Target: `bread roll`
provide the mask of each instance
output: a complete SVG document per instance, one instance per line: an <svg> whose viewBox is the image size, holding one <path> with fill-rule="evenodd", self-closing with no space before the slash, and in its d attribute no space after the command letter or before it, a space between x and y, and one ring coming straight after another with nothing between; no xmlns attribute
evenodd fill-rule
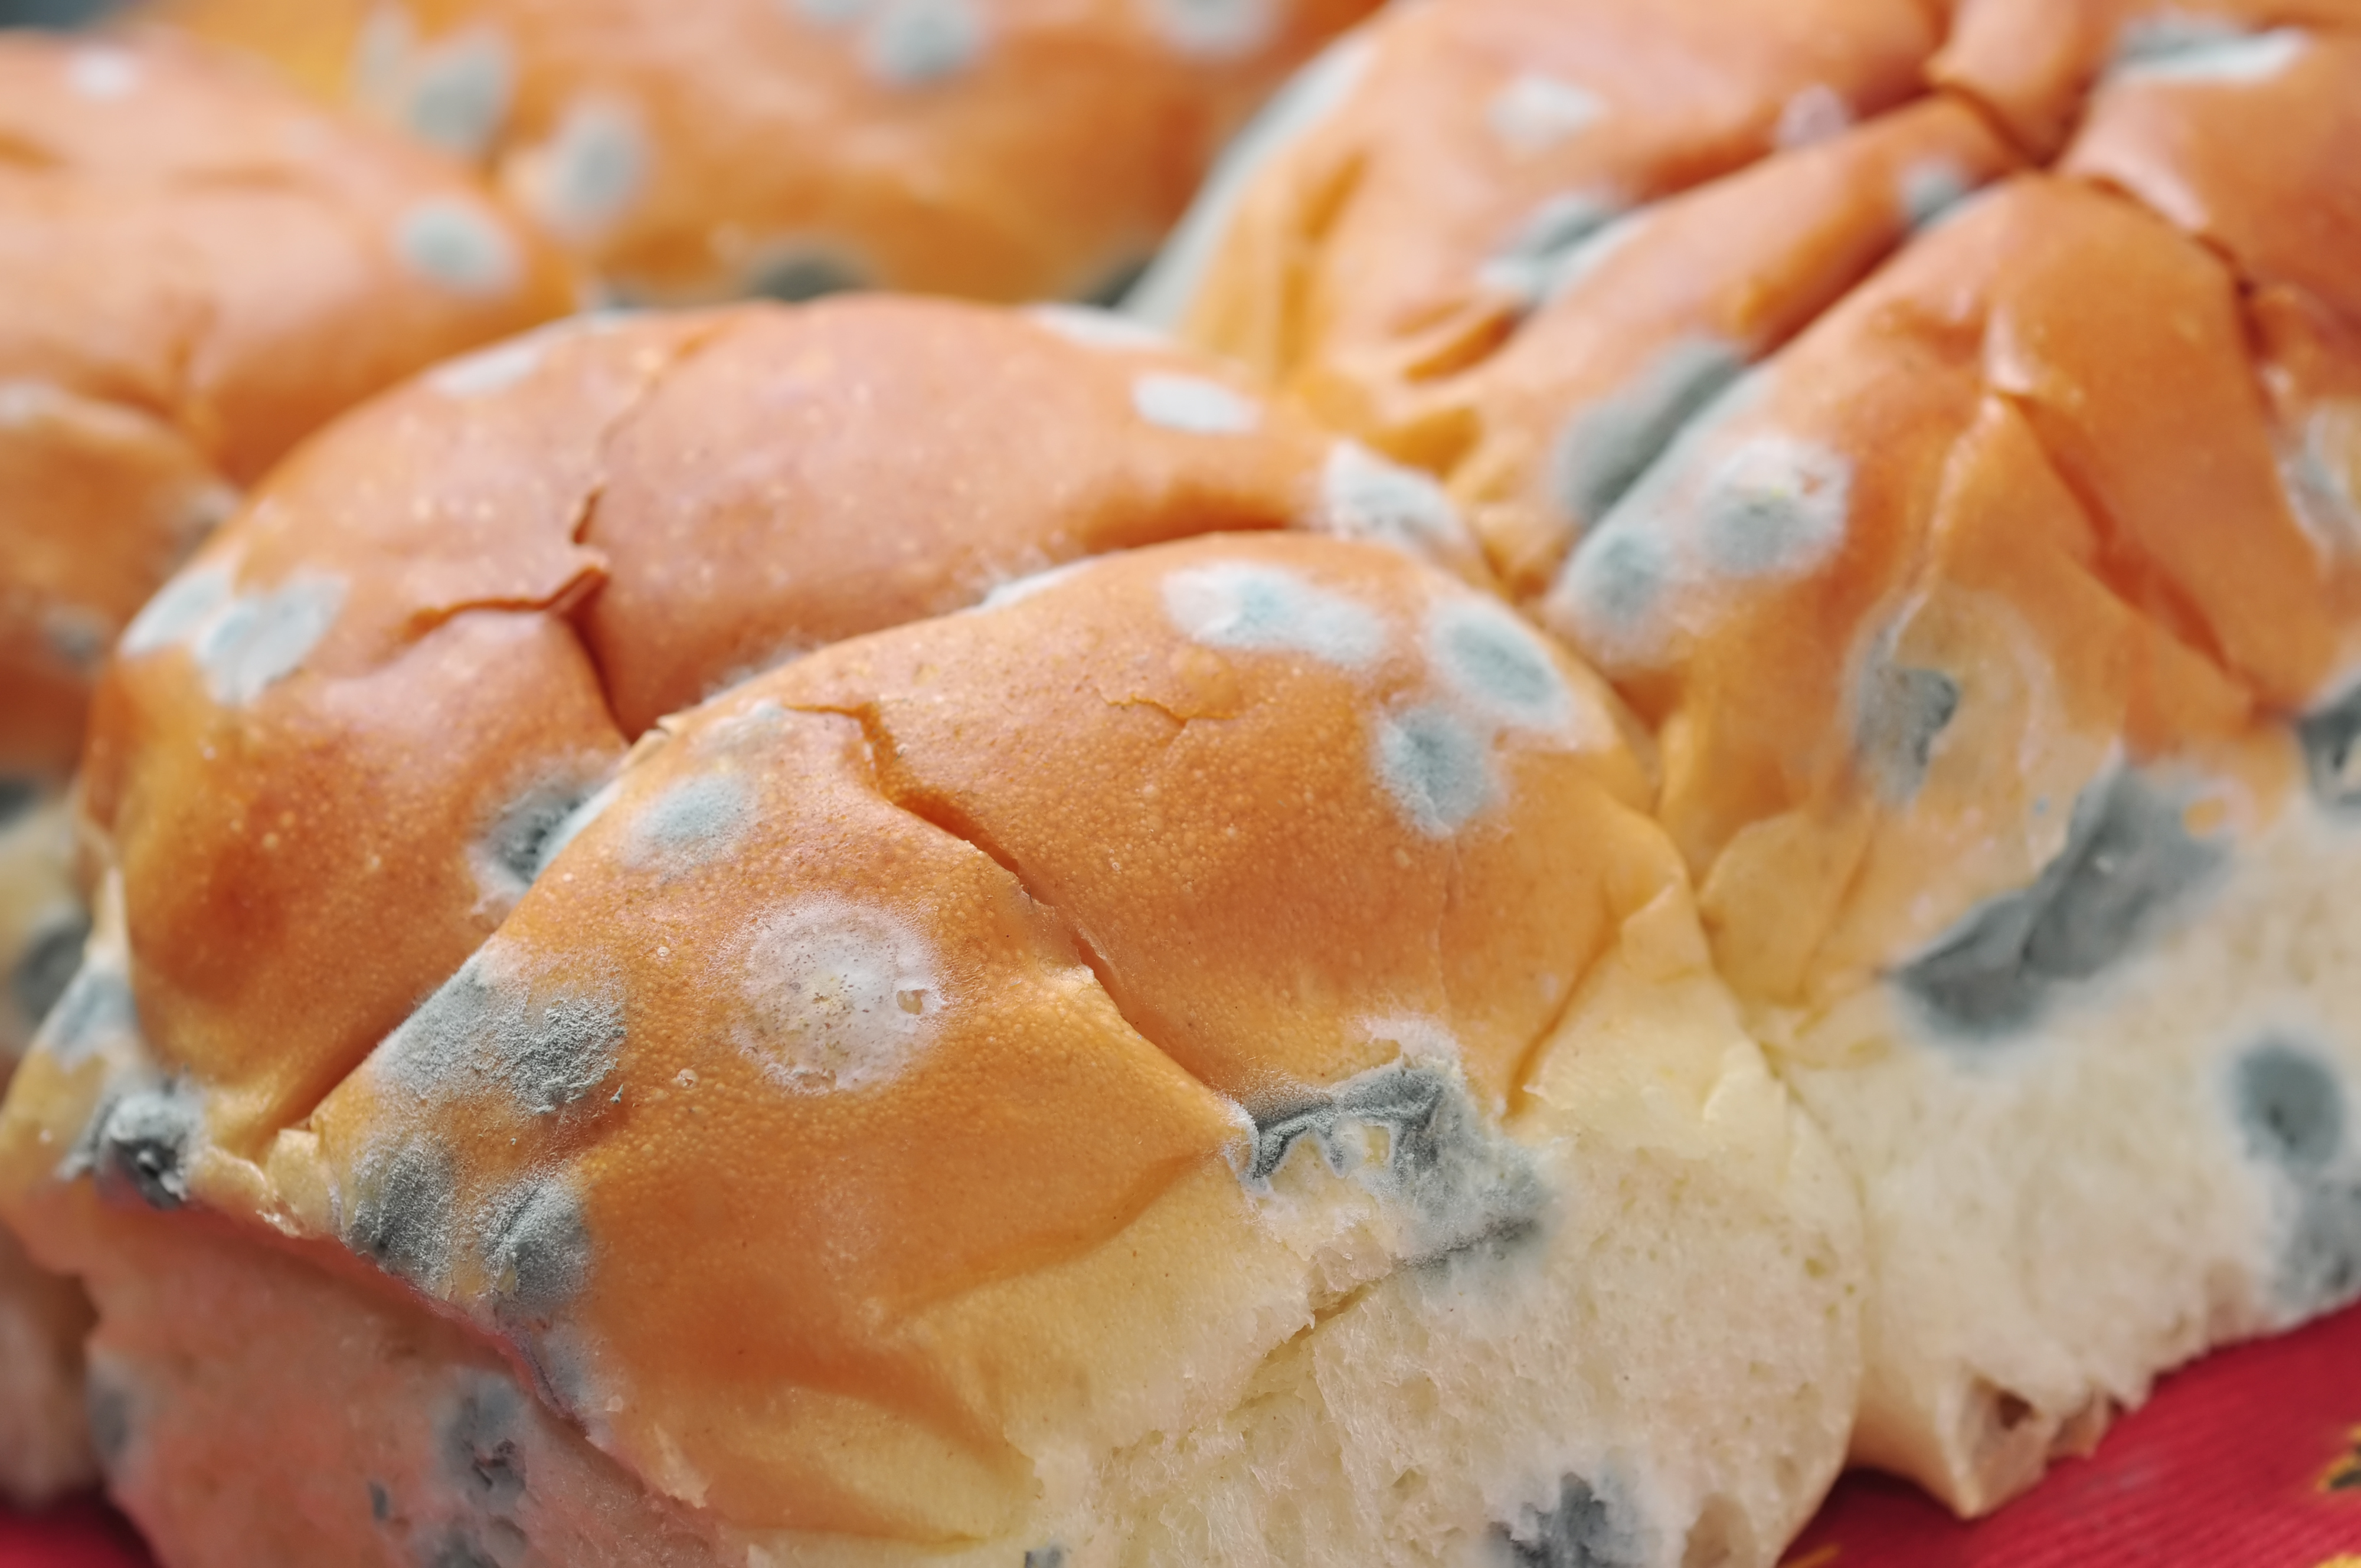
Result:
<svg viewBox="0 0 2361 1568"><path fill-rule="evenodd" d="M500 184L628 302L696 302L755 293L792 301L850 287L889 287L994 300L1109 297L1148 259L1227 136L1300 60L1372 7L1373 0L152 0L143 16L281 59L289 71L497 173Z"/></svg>
<svg viewBox="0 0 2361 1568"><path fill-rule="evenodd" d="M1606 686L1483 589L1450 573L1455 522L1434 488L1265 404L1226 372L1073 312L1035 318L885 299L575 326L439 370L350 417L282 468L140 619L105 679L83 800L110 888L97 940L0 1116L5 1212L97 1301L93 1404L113 1486L174 1568L220 1563L1772 1563L1839 1464L1859 1377L1857 1201L1821 1138L1772 1077L1710 966L1677 853L1652 820L1649 751Z"/></svg>
<svg viewBox="0 0 2361 1568"><path fill-rule="evenodd" d="M1198 338L1246 355L1345 430L1445 477L1505 581L1611 679L1662 746L1661 818L1696 879L1719 973L1861 1183L1874 1277L1857 1455L1916 1477L1963 1513L1990 1508L2144 1398L2156 1374L2224 1340L2287 1326L2361 1292L2361 1155L2343 1109L2361 1079L2360 922L2344 894L2361 861L2350 773L2361 542L2361 13L2350 4L1963 4L1944 27L1919 5L1549 6L1521 0L1442 0L1375 28L1356 80L1276 148L1234 203L1204 271L1161 280Z"/></svg>
<svg viewBox="0 0 2361 1568"><path fill-rule="evenodd" d="M574 287L556 257L465 178L382 133L337 123L258 73L177 44L65 41L16 33L0 37L0 1083L71 976L89 923L75 881L63 790L78 754L98 665L127 621L264 467L335 411L431 361L566 310ZM77 1476L78 1421L71 1316L10 1250L0 1261L0 1493L30 1500Z"/></svg>

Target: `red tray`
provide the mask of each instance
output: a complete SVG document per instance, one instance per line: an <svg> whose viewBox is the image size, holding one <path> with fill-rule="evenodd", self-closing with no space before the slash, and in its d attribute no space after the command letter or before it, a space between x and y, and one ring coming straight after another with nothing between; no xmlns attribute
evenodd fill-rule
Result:
<svg viewBox="0 0 2361 1568"><path fill-rule="evenodd" d="M2361 1568L2361 1308L2353 1309L2293 1334L2216 1355L2169 1379L2147 1407L2120 1421L2093 1459L2059 1464L2040 1487L1986 1521L1962 1526L1905 1486L1869 1475L1848 1477L1787 1559L1788 1568ZM95 1499L81 1499L36 1519L0 1514L0 1568L152 1568L134 1532Z"/></svg>

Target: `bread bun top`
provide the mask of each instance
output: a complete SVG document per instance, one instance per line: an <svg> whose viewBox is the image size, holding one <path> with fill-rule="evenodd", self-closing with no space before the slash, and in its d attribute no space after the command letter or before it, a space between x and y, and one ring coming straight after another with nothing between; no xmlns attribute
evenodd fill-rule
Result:
<svg viewBox="0 0 2361 1568"><path fill-rule="evenodd" d="M82 43L13 33L0 47L0 490L43 499L0 511L0 773L61 778L73 762L92 674L114 636L245 484L330 415L429 362L563 313L574 302L571 278L552 253L465 177L382 132L338 122L249 69L166 41Z"/></svg>
<svg viewBox="0 0 2361 1568"><path fill-rule="evenodd" d="M1303 1210L1355 1230L1348 1269L1382 1273L1534 1221L1499 1205L1537 1192L1505 1135L1579 987L1645 909L1670 936L1638 972L1696 975L1703 965L1675 854L1646 816L1653 784L1625 714L1605 686L1488 591L1371 536L1451 549L1438 490L1261 403L1230 373L1069 311L1030 318L948 303L862 297L803 308L572 323L443 367L345 418L266 481L125 638L98 702L83 802L111 890L100 941L12 1091L0 1163L16 1217L104 1189L269 1228L346 1269L371 1264L509 1347L547 1398L644 1479L732 1524L945 1542L1009 1531L1037 1505L1033 1454L1121 1443L1169 1399L1221 1399L1337 1277L1261 1207L1287 1149L1359 1124L1400 1141L1440 1114L1468 1139L1393 1207Z"/></svg>
<svg viewBox="0 0 2361 1568"><path fill-rule="evenodd" d="M1370 0L434 0L400 5L335 4L291 32L269 0L164 0L147 15L268 54L285 54L297 75L317 78L324 56L342 54L341 93L456 154L484 160L508 190L629 302L687 303L752 294L795 300L849 286L887 287L1000 300L1104 296L1151 253L1230 132L1295 63L1370 8Z"/></svg>
<svg viewBox="0 0 2361 1568"><path fill-rule="evenodd" d="M1440 0L1375 27L1357 82L1268 158L1194 293L1191 334L1250 357L1345 430L1444 476L1504 579L1618 685L1663 744L1662 817L1692 867L1723 970L1754 1000L1817 1008L1975 934L1970 916L2130 835L2138 850L2077 965L2100 963L2310 776L2332 809L2356 794L2343 770L2361 720L2343 718L2361 630L2361 12L2351 5L1963 5L1947 29L1922 5L1562 7L1507 0ZM1930 1001L1948 1025L2019 1023L2027 997L1995 979L1981 1001Z"/></svg>
<svg viewBox="0 0 2361 1568"><path fill-rule="evenodd" d="M924 301L851 299L812 308L577 321L440 367L342 420L280 467L133 625L99 692L83 776L84 810L122 874L141 1016L162 1057L208 1087L217 1136L247 1153L316 1102L499 926L562 835L561 825L659 718L754 672L865 631L976 604L998 587L1089 554L1203 532L1308 526L1391 534L1478 568L1435 488L1267 407L1236 378L1086 312L1026 317Z"/></svg>

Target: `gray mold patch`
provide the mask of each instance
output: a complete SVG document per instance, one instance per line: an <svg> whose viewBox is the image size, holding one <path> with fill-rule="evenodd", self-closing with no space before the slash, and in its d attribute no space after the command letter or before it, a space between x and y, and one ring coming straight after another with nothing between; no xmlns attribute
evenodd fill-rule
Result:
<svg viewBox="0 0 2361 1568"><path fill-rule="evenodd" d="M2356 1179L2344 1083L2326 1058L2307 1047L2276 1035L2265 1038L2244 1052L2232 1066L2234 1113L2249 1157L2270 1169L2292 1205L2282 1245L2275 1289L2285 1309L2304 1318L2343 1304L2361 1293L2361 1179Z"/></svg>
<svg viewBox="0 0 2361 1568"><path fill-rule="evenodd" d="M84 1410L92 1444L104 1470L111 1475L119 1473L134 1435L135 1404L133 1393L113 1367L94 1357L89 1365L83 1394Z"/></svg>
<svg viewBox="0 0 2361 1568"><path fill-rule="evenodd" d="M1412 1219L1413 1264L1434 1263L1483 1247L1510 1245L1538 1231L1546 1204L1546 1190L1528 1154L1506 1137L1488 1130L1481 1113L1455 1080L1431 1068L1398 1065L1367 1071L1319 1096L1273 1109L1257 1118L1252 1157L1244 1176L1251 1188L1264 1188L1300 1146L1313 1149L1337 1175L1351 1171L1345 1133L1353 1126L1384 1131L1389 1150L1383 1168L1364 1173L1380 1196L1406 1206Z"/></svg>
<svg viewBox="0 0 2361 1568"><path fill-rule="evenodd" d="M8 980L10 997L24 1021L37 1027L63 999L80 968L92 927L88 915L78 907L67 906L38 924L10 966Z"/></svg>
<svg viewBox="0 0 2361 1568"><path fill-rule="evenodd" d="M243 707L254 701L269 687L295 672L332 628L344 604L347 587L341 578L300 573L277 588L229 598L191 632L190 645L214 700L226 707Z"/></svg>
<svg viewBox="0 0 2361 1568"><path fill-rule="evenodd" d="M31 779L0 774L0 830L4 830L19 819L29 815L45 792Z"/></svg>
<svg viewBox="0 0 2361 1568"><path fill-rule="evenodd" d="M742 779L725 772L692 775L674 783L638 810L630 821L626 862L638 867L658 867L670 872L683 872L720 860L735 850L756 821L752 794Z"/></svg>
<svg viewBox="0 0 2361 1568"><path fill-rule="evenodd" d="M478 159L490 148L507 116L513 83L513 68L508 49L497 36L485 29L474 29L453 38L425 56L413 75L403 116L410 128L426 142L464 159Z"/></svg>
<svg viewBox="0 0 2361 1568"><path fill-rule="evenodd" d="M449 1161L439 1150L406 1144L387 1154L369 1158L357 1173L357 1196L344 1230L347 1246L388 1272L433 1290L447 1270L456 1228L455 1182Z"/></svg>
<svg viewBox="0 0 2361 1568"><path fill-rule="evenodd" d="M2306 761L2312 792L2322 806L2342 813L2361 810L2361 685L2333 703L2299 720L2296 732Z"/></svg>
<svg viewBox="0 0 2361 1568"><path fill-rule="evenodd" d="M505 1568L473 1532L456 1526L446 1533L423 1559L424 1568Z"/></svg>
<svg viewBox="0 0 2361 1568"><path fill-rule="evenodd" d="M501 1515L511 1510L525 1494L527 1479L520 1439L526 1410L525 1396L512 1383L491 1373L477 1372L463 1375L450 1411L439 1424L438 1442L445 1475L473 1510Z"/></svg>
<svg viewBox="0 0 2361 1568"><path fill-rule="evenodd" d="M1486 107L1486 120L1494 136L1511 152L1528 156L1540 153L1590 128L1608 115L1608 104L1598 94L1576 83L1544 73L1527 71L1518 75L1491 97Z"/></svg>
<svg viewBox="0 0 2361 1568"><path fill-rule="evenodd" d="M1497 723L1553 730L1565 724L1574 711L1571 692L1536 632L1506 606L1488 598L1466 598L1445 601L1434 613L1429 630L1429 658L1455 693Z"/></svg>
<svg viewBox="0 0 2361 1568"><path fill-rule="evenodd" d="M167 1212L181 1207L188 1199L190 1168L203 1135L203 1109L194 1091L177 1081L121 1094L104 1109L96 1142L96 1171L103 1189L127 1190L152 1209Z"/></svg>
<svg viewBox="0 0 2361 1568"><path fill-rule="evenodd" d="M1608 1497L1579 1475L1564 1476L1555 1504L1547 1510L1528 1508L1516 1522L1494 1527L1501 1562L1518 1568L1641 1568L1651 1557L1634 1531L1620 1518Z"/></svg>
<svg viewBox="0 0 2361 1568"><path fill-rule="evenodd" d="M1327 523L1339 536L1383 543L1424 559L1437 550L1466 546L1467 535L1457 512L1442 486L1424 473L1388 461L1352 441L1338 441L1332 449L1323 474L1323 501Z"/></svg>
<svg viewBox="0 0 2361 1568"><path fill-rule="evenodd" d="M1897 197L1906 225L1913 234L1924 231L1949 214L1976 189L1972 180L1964 169L1948 159L1935 158L1916 162L1903 171Z"/></svg>
<svg viewBox="0 0 2361 1568"><path fill-rule="evenodd" d="M572 834L564 831L570 826L578 833L577 814L598 794L599 784L583 777L549 777L529 787L504 807L479 839L477 848L479 872L490 886L511 896L520 895L535 882Z"/></svg>
<svg viewBox="0 0 2361 1568"><path fill-rule="evenodd" d="M1851 464L1843 455L1817 444L1778 436L1761 436L1740 444L1718 466L1697 500L1697 525L1707 560L1720 574L1736 578L1801 573L1827 557L1842 540L1849 518Z"/></svg>
<svg viewBox="0 0 2361 1568"><path fill-rule="evenodd" d="M549 221L562 231L577 236L598 231L614 221L631 205L648 179L651 156L635 113L620 104L591 101L578 104L569 110L546 149L547 174L539 203Z"/></svg>
<svg viewBox="0 0 2361 1568"><path fill-rule="evenodd" d="M1244 434L1252 432L1260 422L1261 410L1252 400L1218 382L1200 377L1165 372L1152 372L1140 375L1132 385L1132 402L1138 416L1152 425L1183 433L1209 435Z"/></svg>
<svg viewBox="0 0 2361 1568"><path fill-rule="evenodd" d="M1277 567L1240 563L1222 563L1174 571L1164 581L1162 596L1167 614L1175 626L1192 640L1209 647L1256 652L1301 652L1344 669L1361 669L1375 661L1384 651L1387 630L1376 613L1355 600L1320 587L1291 572Z"/></svg>
<svg viewBox="0 0 2361 1568"><path fill-rule="evenodd" d="M1273 0L1146 0L1160 32L1174 48L1185 55L1208 60L1234 59L1248 54L1267 42L1278 26L1279 13Z"/></svg>
<svg viewBox="0 0 2361 1568"><path fill-rule="evenodd" d="M578 1201L568 1187L555 1180L544 1180L513 1191L497 1206L485 1249L485 1261L496 1285L499 1313L505 1319L544 1323L579 1293L589 1271L590 1245L587 1224Z"/></svg>
<svg viewBox="0 0 2361 1568"><path fill-rule="evenodd" d="M537 999L525 988L503 983L480 950L379 1047L379 1069L420 1098L467 1092L467 1074L503 1085L522 1109L537 1116L554 1113L590 1098L614 1071L625 1035L620 1001L613 996L563 991Z"/></svg>
<svg viewBox="0 0 2361 1568"><path fill-rule="evenodd" d="M1447 838L1480 811L1492 796L1489 739L1454 712L1438 705L1424 705L1381 719L1376 729L1374 765L1380 781L1411 825L1429 838Z"/></svg>
<svg viewBox="0 0 2361 1568"><path fill-rule="evenodd" d="M748 269L741 290L747 296L797 304L838 293L857 291L870 286L873 280L867 269L838 252L808 247L783 247L764 254Z"/></svg>
<svg viewBox="0 0 2361 1568"><path fill-rule="evenodd" d="M1550 490L1565 521L1576 531L1585 530L1603 518L1674 442L1678 433L1745 371L1746 361L1733 345L1707 336L1682 337L1663 348L1642 372L1612 397L1579 408L1564 422L1552 450Z"/></svg>
<svg viewBox="0 0 2361 1568"><path fill-rule="evenodd" d="M133 619L120 643L121 653L127 658L140 657L187 642L199 630L228 606L235 593L232 573L224 566L211 565L185 571L167 584Z"/></svg>
<svg viewBox="0 0 2361 1568"><path fill-rule="evenodd" d="M2126 769L2086 789L2077 804L2067 844L2030 887L1984 904L1923 955L1893 973L1894 981L1916 1002L1934 1024L1949 1032L1987 1038L2014 1032L2032 1024L2061 991L2092 980L2131 954L2199 894L2227 856L2224 846L2196 840L2188 831L2180 806L2162 787Z"/></svg>
<svg viewBox="0 0 2361 1568"><path fill-rule="evenodd" d="M107 1040L139 1033L135 1002L126 976L112 965L92 962L86 955L44 1023L39 1043L64 1069L72 1069L95 1053Z"/></svg>
<svg viewBox="0 0 2361 1568"><path fill-rule="evenodd" d="M940 83L972 68L984 53L988 37L984 17L972 0L888 0L868 29L861 49L863 63L874 78L894 87L913 88Z"/></svg>
<svg viewBox="0 0 2361 1568"><path fill-rule="evenodd" d="M1566 192L1543 201L1520 229L1478 269L1478 282L1515 299L1523 308L1533 308L1558 292L1596 262L1580 258L1584 247L1625 214L1623 204L1598 193Z"/></svg>
<svg viewBox="0 0 2361 1568"><path fill-rule="evenodd" d="M1067 1555L1062 1546L1052 1544L1044 1547L1028 1549L1024 1555L1023 1568L1065 1568Z"/></svg>
<svg viewBox="0 0 2361 1568"><path fill-rule="evenodd" d="M2107 73L2107 80L2249 84L2268 81L2282 73L2303 53L2310 42L2307 33L2292 27L2249 33L2226 19L2166 16L2138 19L2124 27Z"/></svg>
<svg viewBox="0 0 2361 1568"><path fill-rule="evenodd" d="M522 271L521 260L508 236L475 203L450 198L436 198L419 203L403 214L394 232L395 250L415 273L452 292L478 296L501 293L513 286Z"/></svg>
<svg viewBox="0 0 2361 1568"><path fill-rule="evenodd" d="M1937 740L1956 715L1962 696L1957 680L1938 670L1900 665L1880 659L1872 662L1861 685L1855 742L1865 770L1883 800L1892 805L1906 805L1922 787Z"/></svg>

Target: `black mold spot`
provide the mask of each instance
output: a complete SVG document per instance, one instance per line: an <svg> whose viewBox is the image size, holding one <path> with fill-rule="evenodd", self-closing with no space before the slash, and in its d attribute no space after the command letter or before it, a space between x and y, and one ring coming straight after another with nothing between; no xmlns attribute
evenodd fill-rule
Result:
<svg viewBox="0 0 2361 1568"><path fill-rule="evenodd" d="M514 1432L524 1404L519 1390L495 1376L484 1376L472 1379L442 1434L446 1468L471 1507L487 1511L505 1511L522 1497L526 1487L525 1465Z"/></svg>
<svg viewBox="0 0 2361 1568"><path fill-rule="evenodd" d="M1618 1523L1608 1502L1582 1477L1564 1476L1557 1506L1546 1512L1530 1509L1518 1526L1495 1525L1496 1537L1505 1545L1507 1560L1521 1568L1639 1568L1644 1556L1629 1532Z"/></svg>
<svg viewBox="0 0 2361 1568"><path fill-rule="evenodd" d="M372 1480L368 1483L368 1489L371 1517L374 1521L380 1523L388 1521L392 1515L392 1501L389 1490L381 1483Z"/></svg>
<svg viewBox="0 0 2361 1568"><path fill-rule="evenodd" d="M1863 685L1855 742L1883 796L1898 805L1913 798L1924 781L1935 740L1957 714L1961 694L1957 681L1940 671L1881 663L1874 665Z"/></svg>
<svg viewBox="0 0 2361 1568"><path fill-rule="evenodd" d="M128 1447L132 1425L132 1403L129 1391L94 1365L89 1371L84 1392L85 1415L93 1446L103 1465L111 1471L117 1467Z"/></svg>
<svg viewBox="0 0 2361 1568"><path fill-rule="evenodd" d="M1266 1180L1278 1169L1297 1142L1306 1136L1313 1137L1334 1167L1337 1161L1331 1140L1346 1122L1382 1125L1390 1132L1396 1168L1418 1160L1420 1147L1432 1152L1433 1123L1444 1091L1440 1076L1413 1069L1388 1069L1350 1081L1331 1097L1301 1104L1257 1121L1256 1148L1248 1175L1257 1181Z"/></svg>
<svg viewBox="0 0 2361 1568"><path fill-rule="evenodd" d="M34 781L22 777L0 775L0 828L4 828L30 812L41 794Z"/></svg>
<svg viewBox="0 0 2361 1568"><path fill-rule="evenodd" d="M2298 721L2297 734L2306 759L2311 786L2316 799L2329 809L2347 811L2361 808L2361 751L2356 751L2356 741L2361 741L2361 686L2335 703Z"/></svg>
<svg viewBox="0 0 2361 1568"><path fill-rule="evenodd" d="M2125 772L2085 791L2077 804L2068 844L2030 887L1986 903L1927 953L1895 972L1894 980L1949 1028L1985 1036L2008 1033L2033 1022L2059 988L2093 977L2135 949L2173 909L2186 902L2224 860L2224 849L2191 838L2176 804L2136 773Z"/></svg>
<svg viewBox="0 0 2361 1568"><path fill-rule="evenodd" d="M365 1188L346 1229L347 1245L389 1272L424 1285L441 1275L452 1242L454 1190L449 1165L437 1152L409 1145L363 1176Z"/></svg>
<svg viewBox="0 0 2361 1568"><path fill-rule="evenodd" d="M98 1142L98 1168L103 1179L127 1182L144 1202L159 1211L176 1210L188 1200L188 1168L203 1133L203 1110L195 1098L177 1082L129 1093L115 1101L105 1115Z"/></svg>
<svg viewBox="0 0 2361 1568"><path fill-rule="evenodd" d="M496 1217L486 1248L486 1260L494 1277L500 1280L502 1313L545 1321L579 1292L588 1271L590 1240L578 1201L568 1189L555 1181L535 1185L511 1196Z"/></svg>
<svg viewBox="0 0 2361 1568"><path fill-rule="evenodd" d="M1062 1546L1052 1545L1028 1550L1025 1553L1023 1568L1064 1568L1066 1554Z"/></svg>
<svg viewBox="0 0 2361 1568"><path fill-rule="evenodd" d="M61 999L78 969L92 927L87 915L78 911L37 931L15 966L10 976L11 992L20 1013L37 1025Z"/></svg>
<svg viewBox="0 0 2361 1568"><path fill-rule="evenodd" d="M1333 1170L1342 1170L1343 1155L1335 1138L1348 1124L1385 1128L1390 1151L1386 1174L1393 1194L1408 1202L1422 1221L1424 1246L1413 1262L1430 1263L1489 1244L1511 1244L1538 1231L1547 1195L1521 1149L1486 1132L1477 1111L1456 1083L1430 1069L1394 1067L1361 1074L1325 1097L1258 1119L1253 1157L1246 1175L1256 1183L1267 1182L1299 1142L1311 1138Z"/></svg>
<svg viewBox="0 0 2361 1568"><path fill-rule="evenodd" d="M597 785L552 783L537 785L511 804L495 820L483 838L483 852L495 867L521 888L533 884L565 841L560 830L597 792Z"/></svg>

